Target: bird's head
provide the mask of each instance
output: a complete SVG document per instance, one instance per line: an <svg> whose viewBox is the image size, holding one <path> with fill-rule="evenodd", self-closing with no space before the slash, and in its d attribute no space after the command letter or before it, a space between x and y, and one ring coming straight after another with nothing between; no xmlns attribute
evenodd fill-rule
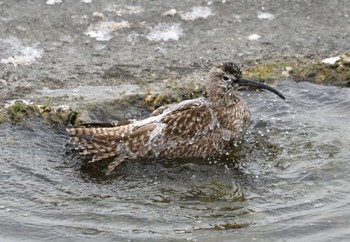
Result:
<svg viewBox="0 0 350 242"><path fill-rule="evenodd" d="M210 70L209 74L208 93L212 89L216 90L223 94L230 94L234 91L238 91L240 87L251 87L268 90L279 96L280 98L285 99L285 98L280 92L273 88L267 85L262 83L249 80L242 78L242 73L239 67L235 64L231 62L220 64L215 66Z"/></svg>

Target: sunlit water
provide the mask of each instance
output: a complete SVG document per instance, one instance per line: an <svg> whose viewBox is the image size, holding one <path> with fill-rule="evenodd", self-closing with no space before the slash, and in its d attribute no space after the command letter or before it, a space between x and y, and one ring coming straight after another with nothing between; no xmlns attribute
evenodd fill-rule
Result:
<svg viewBox="0 0 350 242"><path fill-rule="evenodd" d="M350 89L284 81L276 87L286 96L287 102L268 92L247 92L243 94L249 104L252 114L252 124L246 135L245 142L237 147L232 158L225 160L172 161L168 160L125 162L114 175L107 176L84 167L77 156L66 154L67 135L63 129L53 128L40 122L17 125L6 123L0 124L0 175L1 183L0 196L0 237L6 241L127 241L152 241L177 240L200 241L274 241L278 240L297 241L342 241L350 238L350 150Z"/></svg>

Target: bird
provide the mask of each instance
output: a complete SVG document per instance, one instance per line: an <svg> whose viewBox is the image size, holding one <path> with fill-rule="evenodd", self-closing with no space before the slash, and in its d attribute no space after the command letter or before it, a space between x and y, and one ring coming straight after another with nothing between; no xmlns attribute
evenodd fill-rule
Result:
<svg viewBox="0 0 350 242"><path fill-rule="evenodd" d="M283 99L286 99L279 91L263 83L244 79L240 67L232 62L228 62L215 65L209 70L205 96L162 106L152 112L148 118L134 121L118 122L113 122L109 124L93 125L86 124L81 127L66 129L71 136L69 142L74 144L81 155L92 157L90 162L96 162L114 157L107 168L110 173L124 161L142 158L162 157L167 158L197 158L216 157L227 153L232 147L244 134L250 123L250 112L247 105L238 92L244 87L253 87L257 89L264 89L270 91Z"/></svg>

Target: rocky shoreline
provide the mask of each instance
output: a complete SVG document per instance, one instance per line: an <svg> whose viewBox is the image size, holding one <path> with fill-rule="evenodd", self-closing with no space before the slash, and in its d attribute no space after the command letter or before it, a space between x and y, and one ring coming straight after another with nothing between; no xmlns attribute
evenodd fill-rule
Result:
<svg viewBox="0 0 350 242"><path fill-rule="evenodd" d="M168 76L163 76L161 81L154 81L157 77L149 73L149 80L143 79L143 84L137 83L133 84L132 88L121 83L120 85L111 85L101 89L98 99L89 99L89 95L102 87L99 86L92 86L81 93L79 89L72 88L73 92L69 93L68 89L60 93L59 88L55 90L48 89L42 92L38 92L33 95L28 95L29 99L16 99L8 100L0 107L0 122L22 122L26 120L30 120L34 117L39 118L46 122L57 125L73 125L83 122L89 122L91 118L88 114L89 110L97 105L110 111L118 111L123 112L128 104L132 104L148 111L151 111L160 106L167 103L176 102L186 99L200 96L204 94L206 66L202 68L184 71L183 79L181 79L181 70L176 72L172 71L168 71ZM256 61L257 65L247 66L244 70L244 77L268 83L272 85L280 80L290 79L297 82L304 81L325 85L332 85L344 87L350 87L350 52L322 59L295 58L285 57L273 62L267 61ZM114 74L112 70L105 71L105 78L120 78L123 69L114 67ZM134 76L137 81L144 73L139 72L140 77ZM152 71L148 70L146 71L152 74ZM133 78L131 74L127 78ZM115 93L109 89L115 89ZM125 73L130 72L125 69ZM130 91L133 87L134 91Z"/></svg>

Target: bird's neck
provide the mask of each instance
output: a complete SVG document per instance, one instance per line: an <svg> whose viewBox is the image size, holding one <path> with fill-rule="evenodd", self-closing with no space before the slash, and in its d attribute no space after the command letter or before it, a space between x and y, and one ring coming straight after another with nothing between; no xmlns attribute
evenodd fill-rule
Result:
<svg viewBox="0 0 350 242"><path fill-rule="evenodd" d="M243 132L248 126L250 122L250 113L248 107L238 93L232 92L225 92L221 90L216 89L208 90L208 97L207 95L208 100L211 104L211 106L215 113L222 128L236 132Z"/></svg>
<svg viewBox="0 0 350 242"><path fill-rule="evenodd" d="M235 103L243 102L243 100L239 95L238 93L231 91L232 92L228 91L228 92L218 88L209 88L207 91L207 96L208 100L212 103L213 106L220 107L232 107L230 106L237 104Z"/></svg>

